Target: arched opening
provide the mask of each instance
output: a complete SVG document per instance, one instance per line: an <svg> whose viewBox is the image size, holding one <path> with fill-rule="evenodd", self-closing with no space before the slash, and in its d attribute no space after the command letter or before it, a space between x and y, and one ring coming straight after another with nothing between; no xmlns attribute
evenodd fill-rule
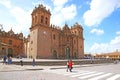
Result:
<svg viewBox="0 0 120 80"><path fill-rule="evenodd" d="M55 49L53 52L53 59L57 59L57 51Z"/></svg>
<svg viewBox="0 0 120 80"><path fill-rule="evenodd" d="M8 48L8 57L11 57L9 56L13 57L13 52L12 48Z"/></svg>
<svg viewBox="0 0 120 80"><path fill-rule="evenodd" d="M46 17L45 23L48 24L48 18Z"/></svg>
<svg viewBox="0 0 120 80"><path fill-rule="evenodd" d="M41 16L41 23L43 23L44 18L45 17Z"/></svg>
<svg viewBox="0 0 120 80"><path fill-rule="evenodd" d="M70 48L68 46L66 49L66 59L70 59Z"/></svg>

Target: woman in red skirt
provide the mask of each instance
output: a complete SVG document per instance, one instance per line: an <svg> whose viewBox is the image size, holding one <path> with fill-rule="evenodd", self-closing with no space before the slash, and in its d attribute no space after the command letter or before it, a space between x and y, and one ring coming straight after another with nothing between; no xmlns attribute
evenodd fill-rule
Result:
<svg viewBox="0 0 120 80"><path fill-rule="evenodd" d="M72 66L73 64L71 59L69 62L69 69L71 73L72 71L73 66L72 68Z"/></svg>

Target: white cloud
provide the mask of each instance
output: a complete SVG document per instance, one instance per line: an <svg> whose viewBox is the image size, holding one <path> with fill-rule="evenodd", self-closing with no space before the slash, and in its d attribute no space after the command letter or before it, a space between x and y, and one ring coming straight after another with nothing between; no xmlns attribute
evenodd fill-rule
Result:
<svg viewBox="0 0 120 80"><path fill-rule="evenodd" d="M100 35L104 34L104 31L100 29L93 29L89 32L92 33L94 33L98 35Z"/></svg>
<svg viewBox="0 0 120 80"><path fill-rule="evenodd" d="M120 36L116 36L118 37L114 37L116 38L112 40L108 43L103 43L97 44L99 43L94 43L90 49L89 52L94 53L102 53L113 52L117 50L117 49L120 50Z"/></svg>
<svg viewBox="0 0 120 80"><path fill-rule="evenodd" d="M104 44L106 43L102 44L94 43L92 47L90 48L90 52L93 53L100 53L108 51L108 46L109 48L108 44Z"/></svg>
<svg viewBox="0 0 120 80"><path fill-rule="evenodd" d="M117 31L116 34L120 34L120 31Z"/></svg>
<svg viewBox="0 0 120 80"><path fill-rule="evenodd" d="M65 6L65 4L69 1L67 0L52 0L54 5L54 9L52 10L51 23L52 24L54 24L58 26L62 27L66 21L72 20L76 15L77 14L76 5L72 4L68 6Z"/></svg>
<svg viewBox="0 0 120 80"><path fill-rule="evenodd" d="M60 6L55 7L53 11L51 12L53 12L52 15L51 20L51 24L54 24L58 26L62 27L65 22L71 20L75 17L77 13L76 6L73 4L72 4L69 6L61 8Z"/></svg>
<svg viewBox="0 0 120 80"><path fill-rule="evenodd" d="M2 1L4 2L0 1L0 4L3 4L7 9L8 7L8 9L10 13L11 17L14 17L12 18L11 19L12 22L14 18L15 19L14 22L15 23L10 23L10 22L6 20L6 22L4 23L7 23L2 25L6 25L4 27L4 29L8 31L8 28L10 30L12 28L16 34L17 33L23 32L23 33L29 32L29 30L31 23L31 14L30 16L31 12L31 9L30 11L26 11L20 7L12 5L10 1L11 0L4 0ZM27 35L29 33L25 34Z"/></svg>
<svg viewBox="0 0 120 80"><path fill-rule="evenodd" d="M85 25L90 26L99 25L102 21L103 20L107 17L116 9L120 7L120 0L92 0L90 4L90 10L89 10L84 13L84 17L83 15Z"/></svg>
<svg viewBox="0 0 120 80"><path fill-rule="evenodd" d="M67 2L69 1L67 0L52 0L54 5L57 6L62 6Z"/></svg>
<svg viewBox="0 0 120 80"><path fill-rule="evenodd" d="M2 4L3 5L9 9L12 7L10 0L0 0L0 4Z"/></svg>
<svg viewBox="0 0 120 80"><path fill-rule="evenodd" d="M120 46L120 36L117 37L113 40L111 40L110 44L119 44Z"/></svg>
<svg viewBox="0 0 120 80"><path fill-rule="evenodd" d="M34 2L31 4L35 7L36 5L36 7L40 5L41 4L45 6L47 10L48 9L52 10L52 9L49 5L45 4L45 1L44 0L40 0L42 1Z"/></svg>
<svg viewBox="0 0 120 80"><path fill-rule="evenodd" d="M63 16L62 14L58 13L59 14L54 14L56 15L52 16L51 20L51 24L57 25L58 26L62 26L60 25L64 23Z"/></svg>
<svg viewBox="0 0 120 80"><path fill-rule="evenodd" d="M72 4L73 5L71 5L67 7L62 8L61 10L57 9L59 11L54 11L53 9L54 14L53 12L51 19L51 24L54 24L58 26L63 27L63 24L67 21L71 20L72 19L76 16L77 12L76 10L76 6ZM56 8L56 7L55 6L55 8ZM58 7L57 6L57 8L58 8Z"/></svg>
<svg viewBox="0 0 120 80"><path fill-rule="evenodd" d="M10 11L12 14L16 19L18 23L22 24L26 24L28 20L30 23L30 17L31 19L30 15L31 16L29 12L23 10L22 8L18 7L13 7Z"/></svg>
<svg viewBox="0 0 120 80"><path fill-rule="evenodd" d="M12 15L13 15L17 22L14 26L13 28L14 28L16 32L21 32L21 31L25 33L28 32L29 32L29 30L31 23L31 14L30 16L31 12L31 9L30 11L26 11L19 7L14 6L10 11ZM15 27L15 25L16 25L16 26Z"/></svg>
<svg viewBox="0 0 120 80"><path fill-rule="evenodd" d="M73 19L76 15L77 13L76 6L72 4L71 6L63 8L61 11L61 12L63 15L65 20L69 20Z"/></svg>

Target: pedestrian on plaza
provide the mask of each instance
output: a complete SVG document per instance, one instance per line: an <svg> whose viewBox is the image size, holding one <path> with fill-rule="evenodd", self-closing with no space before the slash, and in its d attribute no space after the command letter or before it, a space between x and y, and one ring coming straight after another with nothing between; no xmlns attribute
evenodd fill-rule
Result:
<svg viewBox="0 0 120 80"><path fill-rule="evenodd" d="M3 58L3 64L4 64L8 63L6 62L7 58L6 54Z"/></svg>
<svg viewBox="0 0 120 80"><path fill-rule="evenodd" d="M67 62L67 71L68 73L69 65L69 59Z"/></svg>
<svg viewBox="0 0 120 80"><path fill-rule="evenodd" d="M33 58L33 60L32 65L35 66L35 58Z"/></svg>
<svg viewBox="0 0 120 80"><path fill-rule="evenodd" d="M12 57L10 55L10 64L12 64Z"/></svg>
<svg viewBox="0 0 120 80"><path fill-rule="evenodd" d="M12 57L10 55L8 58L8 64L12 64Z"/></svg>
<svg viewBox="0 0 120 80"><path fill-rule="evenodd" d="M23 60L21 56L20 58L20 63L22 67L23 65Z"/></svg>
<svg viewBox="0 0 120 80"><path fill-rule="evenodd" d="M73 64L71 59L69 62L69 68L70 72L72 72L73 66L72 67Z"/></svg>

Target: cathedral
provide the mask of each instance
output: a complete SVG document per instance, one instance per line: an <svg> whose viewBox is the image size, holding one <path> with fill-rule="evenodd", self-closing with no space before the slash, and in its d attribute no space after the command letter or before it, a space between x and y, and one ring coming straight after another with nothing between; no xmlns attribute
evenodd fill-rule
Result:
<svg viewBox="0 0 120 80"><path fill-rule="evenodd" d="M84 57L84 44L83 29L81 25L76 22L71 28L66 24L64 25L62 29L58 26L57 26L50 24L50 20L51 14L50 10L48 10L42 5L37 6L39 7L35 7L35 8L32 12L31 16L32 20L30 29L30 33L27 38L24 38L24 37L23 33L16 34L11 30L7 32L3 31L0 30L0 56L6 55L9 56L14 57L21 56L29 58L33 58L48 59L79 59Z"/></svg>
<svg viewBox="0 0 120 80"><path fill-rule="evenodd" d="M50 20L51 14L50 10L48 10L42 5L40 5L34 9L31 15L32 17L32 21L30 29L30 34L25 42L25 52L27 57L35 58L48 59L79 59L84 57L84 44L83 29L81 25L77 23L75 23L70 29L69 26L66 24L64 25L62 29L57 26L50 24Z"/></svg>

